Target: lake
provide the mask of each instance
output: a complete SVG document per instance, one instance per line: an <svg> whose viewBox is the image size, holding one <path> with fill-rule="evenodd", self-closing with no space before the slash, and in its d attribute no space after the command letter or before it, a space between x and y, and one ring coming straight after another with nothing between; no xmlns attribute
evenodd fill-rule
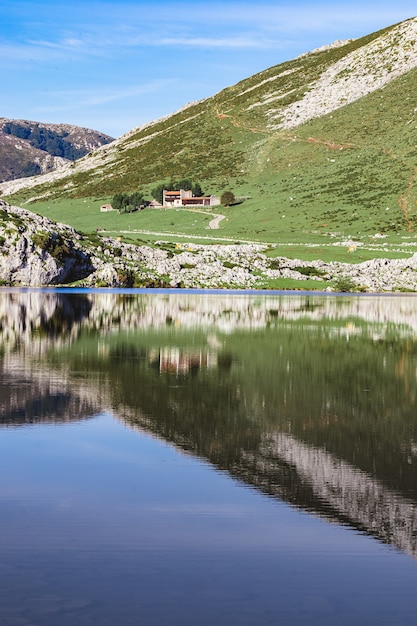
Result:
<svg viewBox="0 0 417 626"><path fill-rule="evenodd" d="M1 374L0 387L0 623L5 626L270 625L397 625L416 623L417 610L417 295L376 296L75 290L4 290L0 291Z"/></svg>

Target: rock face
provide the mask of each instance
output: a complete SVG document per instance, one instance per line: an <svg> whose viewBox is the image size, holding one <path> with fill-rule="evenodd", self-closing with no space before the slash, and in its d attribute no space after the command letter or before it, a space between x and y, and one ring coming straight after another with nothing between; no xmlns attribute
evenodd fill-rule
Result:
<svg viewBox="0 0 417 626"><path fill-rule="evenodd" d="M291 104L278 112L274 111L270 112L271 128L294 128L307 121L330 113L383 87L391 81L415 68L417 63L417 19L413 18L397 25L383 35L358 49L351 52L325 70L317 79L312 81L301 99ZM338 42L342 46L350 42ZM277 94L270 94L270 98Z"/></svg>
<svg viewBox="0 0 417 626"><path fill-rule="evenodd" d="M79 234L72 228L59 224L18 207L12 207L0 200L0 279L4 284L24 286L35 286L59 284L70 282L85 277L94 270L88 253L81 244Z"/></svg>
<svg viewBox="0 0 417 626"><path fill-rule="evenodd" d="M107 237L81 235L71 227L57 223L19 207L13 207L0 200L0 281L3 285L26 286L49 286L75 283L81 287L159 287L264 289L271 279L286 278L305 281L308 275L313 288L320 290L321 283L327 291L343 290L372 292L417 291L417 254L405 259L376 259L358 264L316 261L308 262L280 257L272 259L266 256L267 246L258 244L213 245L177 244L158 242L154 247L129 244Z"/></svg>
<svg viewBox="0 0 417 626"><path fill-rule="evenodd" d="M24 120L12 120L0 117L0 182L46 173L82 157L97 148L113 141L112 137L93 130L66 124L46 124Z"/></svg>

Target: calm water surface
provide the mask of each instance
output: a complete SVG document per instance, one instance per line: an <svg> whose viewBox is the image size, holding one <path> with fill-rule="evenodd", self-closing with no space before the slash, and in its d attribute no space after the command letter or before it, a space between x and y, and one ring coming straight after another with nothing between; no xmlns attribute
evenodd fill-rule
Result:
<svg viewBox="0 0 417 626"><path fill-rule="evenodd" d="M354 297L279 295L35 291L1 290L0 295L0 624L5 626L270 625L396 625L417 623L417 296Z"/></svg>

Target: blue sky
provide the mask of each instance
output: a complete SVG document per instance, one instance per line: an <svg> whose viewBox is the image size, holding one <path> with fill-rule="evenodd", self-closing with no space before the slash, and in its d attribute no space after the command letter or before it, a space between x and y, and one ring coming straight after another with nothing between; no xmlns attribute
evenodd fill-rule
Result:
<svg viewBox="0 0 417 626"><path fill-rule="evenodd" d="M175 111L188 102L207 97L259 71L336 40L358 37L417 15L416 0L380 0L343 2L292 0L263 1L133 0L88 1L84 0L0 0L0 53L1 117L60 123L69 123L96 129L116 137L136 126Z"/></svg>

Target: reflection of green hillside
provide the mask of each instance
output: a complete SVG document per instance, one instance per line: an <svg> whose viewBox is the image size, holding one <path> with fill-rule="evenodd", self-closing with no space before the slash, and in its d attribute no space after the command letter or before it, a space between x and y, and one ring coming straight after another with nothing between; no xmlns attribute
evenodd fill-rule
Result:
<svg viewBox="0 0 417 626"><path fill-rule="evenodd" d="M374 341L365 327L360 334L349 338L333 336L331 329L296 325L270 332L261 332L246 341L242 336L233 338L240 347L241 369L241 383L249 399L256 396L265 398L264 416L267 428L287 431L307 442L325 449L378 477L394 488L405 489L416 494L416 456L413 463L413 443L417 438L416 405L416 375L417 345L415 341L390 338Z"/></svg>
<svg viewBox="0 0 417 626"><path fill-rule="evenodd" d="M70 349L67 356L74 371L94 372L110 382L111 401L116 411L123 407L148 417L147 425L156 433L210 459L224 468L230 468L239 461L241 450L256 450L263 435L276 432L287 432L312 445L321 447L384 481L388 486L417 496L415 443L417 439L415 375L417 364L417 341L402 338L394 327L384 338L375 326L350 322L346 325L305 321L286 323L278 320L262 330L224 335L217 333L217 363L215 368L195 365L177 375L159 367L154 353L175 345L181 355L207 351L207 335L171 328L161 333L139 331L81 341Z"/></svg>

